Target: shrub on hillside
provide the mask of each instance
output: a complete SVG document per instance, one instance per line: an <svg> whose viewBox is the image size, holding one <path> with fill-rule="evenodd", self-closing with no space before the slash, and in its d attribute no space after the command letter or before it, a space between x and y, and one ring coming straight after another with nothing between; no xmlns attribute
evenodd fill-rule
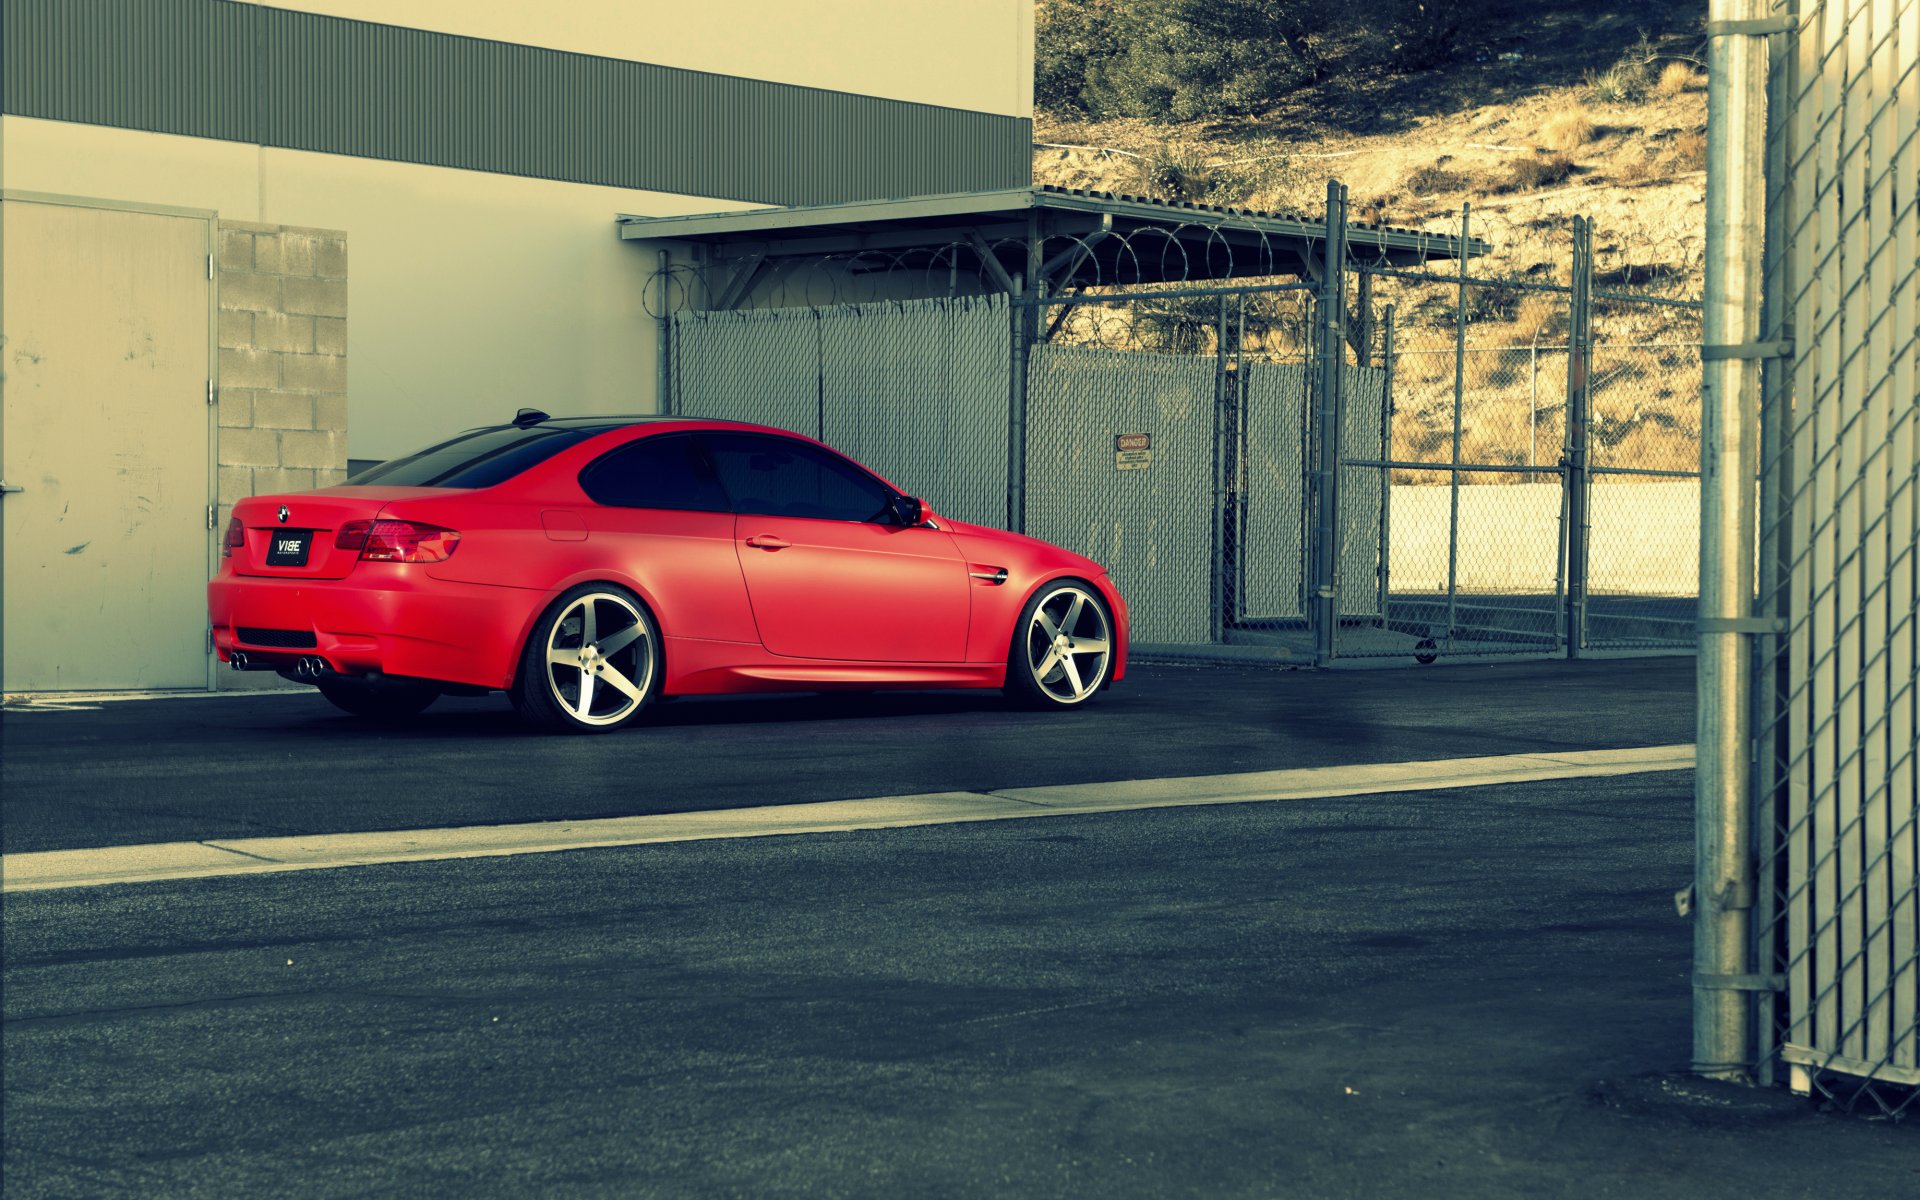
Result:
<svg viewBox="0 0 1920 1200"><path fill-rule="evenodd" d="M1408 191L1417 196L1428 196L1465 190L1471 182L1466 175L1446 168L1437 164L1428 164L1413 171L1407 178L1405 185Z"/></svg>
<svg viewBox="0 0 1920 1200"><path fill-rule="evenodd" d="M1457 56L1464 31L1489 21L1496 6L1486 0L1375 0L1371 3L1353 3L1348 6L1351 21L1369 58L1401 71L1419 70L1445 64Z"/></svg>
<svg viewBox="0 0 1920 1200"><path fill-rule="evenodd" d="M1317 49L1317 31L1294 11L1305 6L1271 0L1120 0L1114 7L1113 26L1120 49L1103 60L1090 59L1081 94L1085 108L1097 113L1180 120L1252 111L1292 88L1322 78L1326 66Z"/></svg>
<svg viewBox="0 0 1920 1200"><path fill-rule="evenodd" d="M1458 50L1463 31L1480 25L1507 0L1037 0L1035 102L1043 108L1080 110L1099 115L1183 120L1259 110L1294 88L1323 80L1350 65L1373 63L1412 70L1448 61Z"/></svg>
<svg viewBox="0 0 1920 1200"><path fill-rule="evenodd" d="M1589 72L1586 78L1586 89L1590 100L1604 104L1625 104L1640 102L1654 84L1653 62L1655 58L1655 47L1643 32L1634 47L1611 66L1600 72Z"/></svg>
<svg viewBox="0 0 1920 1200"><path fill-rule="evenodd" d="M1576 167L1573 159L1563 154L1529 156L1515 160L1510 166L1507 175L1494 186L1495 193L1534 191L1559 183L1570 177Z"/></svg>
<svg viewBox="0 0 1920 1200"><path fill-rule="evenodd" d="M1087 108L1083 93L1091 70L1119 56L1123 49L1115 19L1121 0L1041 0L1036 9L1035 48L1035 104L1044 109L1063 110Z"/></svg>
<svg viewBox="0 0 1920 1200"><path fill-rule="evenodd" d="M1576 104L1569 104L1556 110L1542 125L1541 138L1544 146L1561 151L1573 151L1593 140L1598 135L1598 127L1586 109Z"/></svg>
<svg viewBox="0 0 1920 1200"><path fill-rule="evenodd" d="M1680 135L1674 142L1674 166L1677 171L1693 171L1704 170L1706 166L1707 138L1703 132L1690 132Z"/></svg>
<svg viewBox="0 0 1920 1200"><path fill-rule="evenodd" d="M1215 199L1223 182L1222 171L1211 163L1203 147L1179 143L1160 143L1137 161L1137 187L1143 194L1170 201L1226 203L1231 201Z"/></svg>
<svg viewBox="0 0 1920 1200"><path fill-rule="evenodd" d="M1133 187L1143 194L1162 199L1235 207L1288 208L1305 182L1295 162L1267 139L1244 144L1242 155L1225 161L1215 157L1215 152L1202 145L1176 142L1161 142L1137 161Z"/></svg>
<svg viewBox="0 0 1920 1200"><path fill-rule="evenodd" d="M1654 85L1654 89L1660 96L1672 98L1694 88L1698 77L1692 67L1686 62L1673 61L1668 63L1661 71Z"/></svg>

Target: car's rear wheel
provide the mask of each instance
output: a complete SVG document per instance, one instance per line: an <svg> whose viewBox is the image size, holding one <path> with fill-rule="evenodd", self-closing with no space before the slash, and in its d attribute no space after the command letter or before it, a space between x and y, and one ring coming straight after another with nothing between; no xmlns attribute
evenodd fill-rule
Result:
<svg viewBox="0 0 1920 1200"><path fill-rule="evenodd" d="M1106 605L1092 586L1076 580L1059 580L1040 589L1027 603L1015 628L1009 655L1006 691L1017 702L1036 708L1055 709L1079 706L1094 696L1106 684L1112 664L1112 622Z"/></svg>
<svg viewBox="0 0 1920 1200"><path fill-rule="evenodd" d="M322 680L316 685L326 699L342 710L359 717L377 719L395 719L413 716L423 711L440 696L438 689L422 684L385 682L369 683L350 680Z"/></svg>
<svg viewBox="0 0 1920 1200"><path fill-rule="evenodd" d="M543 613L525 647L511 697L520 715L544 727L580 733L607 732L628 724L644 710L658 691L659 633L653 618L633 593L611 584L588 584L567 591Z"/></svg>

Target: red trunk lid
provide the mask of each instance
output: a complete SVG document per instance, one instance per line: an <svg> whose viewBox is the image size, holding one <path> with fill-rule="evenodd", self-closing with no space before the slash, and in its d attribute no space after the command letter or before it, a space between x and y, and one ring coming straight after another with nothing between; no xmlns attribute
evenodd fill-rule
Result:
<svg viewBox="0 0 1920 1200"><path fill-rule="evenodd" d="M373 520L389 503L409 498L446 495L445 489L365 486L342 486L308 493L257 496L234 504L232 514L244 529L244 545L232 549L229 560L237 575L323 580L344 578L354 569L360 554L359 549L336 549L335 539L340 527L350 520ZM304 542L304 561L274 565L268 561L277 544L289 551L294 540ZM277 557L299 559L303 556L296 550Z"/></svg>

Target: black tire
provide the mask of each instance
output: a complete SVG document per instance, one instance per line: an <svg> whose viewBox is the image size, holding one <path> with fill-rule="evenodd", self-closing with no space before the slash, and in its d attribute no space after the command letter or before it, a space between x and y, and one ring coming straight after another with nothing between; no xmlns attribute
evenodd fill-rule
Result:
<svg viewBox="0 0 1920 1200"><path fill-rule="evenodd" d="M1023 609L1012 633L1004 691L1016 705L1039 710L1059 710L1079 707L1101 692L1112 676L1114 631L1110 610L1097 589L1083 579L1067 578L1052 581L1036 590ZM1042 613L1052 620L1041 621Z"/></svg>
<svg viewBox="0 0 1920 1200"><path fill-rule="evenodd" d="M611 584L583 584L563 593L539 616L523 650L510 698L523 719L548 730L576 733L606 733L627 726L644 712L660 692L661 632L646 606L627 589ZM610 638L619 642L613 651L601 651L598 644ZM589 610L594 618L592 631L585 624ZM636 628L639 632L622 640L621 636ZM554 655L565 655L570 661L555 661Z"/></svg>
<svg viewBox="0 0 1920 1200"><path fill-rule="evenodd" d="M333 705L357 717L372 719L401 719L417 715L438 699L440 692L428 684L390 682L368 683L345 680L324 680L317 683L319 691Z"/></svg>

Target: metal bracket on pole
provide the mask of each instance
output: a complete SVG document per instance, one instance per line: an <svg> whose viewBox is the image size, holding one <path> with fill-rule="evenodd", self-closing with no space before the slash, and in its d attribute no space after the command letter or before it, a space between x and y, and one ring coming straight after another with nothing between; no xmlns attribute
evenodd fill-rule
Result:
<svg viewBox="0 0 1920 1200"><path fill-rule="evenodd" d="M1695 973L1692 977L1692 986L1699 989L1727 991L1778 992L1787 988L1785 975L1775 974L1760 975L1752 974L1707 974Z"/></svg>
<svg viewBox="0 0 1920 1200"><path fill-rule="evenodd" d="M1792 358L1794 354L1794 342L1790 340L1726 344L1701 347L1702 362L1733 360L1760 360L1776 358Z"/></svg>
<svg viewBox="0 0 1920 1200"><path fill-rule="evenodd" d="M983 265L999 287L1011 296L1018 295L1021 291L994 252L988 245L977 230L969 230L967 236L968 243L975 251Z"/></svg>
<svg viewBox="0 0 1920 1200"><path fill-rule="evenodd" d="M1788 624L1784 619L1775 617L1702 617L1696 623L1698 633L1721 633L1780 634L1787 632Z"/></svg>
<svg viewBox="0 0 1920 1200"><path fill-rule="evenodd" d="M1712 21L1706 24L1706 37L1711 38L1726 36L1766 36L1796 32L1799 27L1799 18L1795 14L1784 15L1757 19Z"/></svg>

